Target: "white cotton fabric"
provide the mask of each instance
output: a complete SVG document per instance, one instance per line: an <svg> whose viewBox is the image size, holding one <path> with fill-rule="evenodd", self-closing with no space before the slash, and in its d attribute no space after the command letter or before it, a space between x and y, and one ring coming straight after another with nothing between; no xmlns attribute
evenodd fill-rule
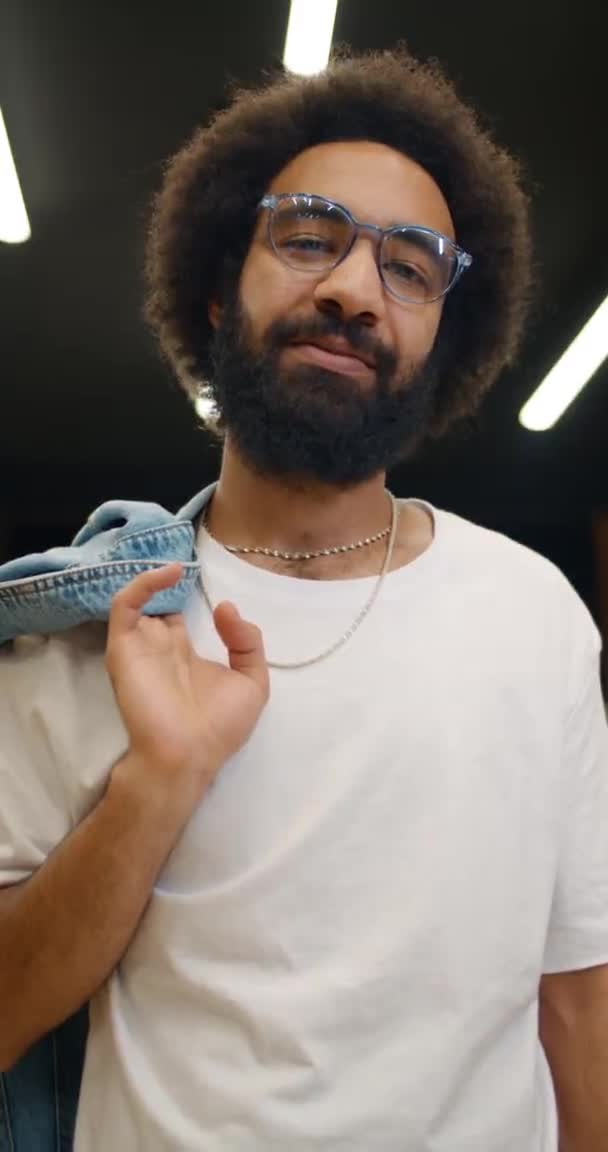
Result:
<svg viewBox="0 0 608 1152"><path fill-rule="evenodd" d="M387 576L371 613L341 650L310 668L271 671L271 698L247 744L223 768L164 865L130 948L94 1000L75 1142L76 1152L315 1152L557 1152L556 1102L538 1031L538 986L542 974L608 963L608 734L597 669L601 638L587 609L559 569L527 547L420 500L434 518L434 542L417 560ZM28 876L98 800L127 739L103 665L104 626L85 625L64 635L20 640L0 656L0 884ZM244 616L261 626L270 660L303 660L324 650L350 626L369 594L375 578L330 581L289 578L254 567L200 532L198 549L212 603L231 598ZM199 654L227 663L205 602L197 595L185 611L190 634Z"/></svg>

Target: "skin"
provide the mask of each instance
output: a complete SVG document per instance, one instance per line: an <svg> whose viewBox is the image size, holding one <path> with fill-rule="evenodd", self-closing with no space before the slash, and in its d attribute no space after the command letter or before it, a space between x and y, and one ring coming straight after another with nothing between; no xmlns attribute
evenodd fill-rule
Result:
<svg viewBox="0 0 608 1152"><path fill-rule="evenodd" d="M368 347L392 354L402 390L414 370L423 367L435 342L444 300L420 306L397 299L385 290L377 268L373 235L361 233L347 257L336 268L310 276L281 264L267 239L267 213L261 211L240 277L239 300L248 328L248 346L253 354L262 354L269 326L279 320L299 318L303 322L329 316L360 325ZM320 468L296 476L251 466L228 422L220 477L208 518L209 529L220 542L293 551L314 551L371 536L390 524L390 510L385 492L387 467L377 469L354 482L329 482ZM267 190L272 193L310 191L343 204L357 219L384 227L408 222L430 227L456 240L454 226L444 195L430 175L410 158L371 140L320 144L297 155L274 179ZM386 539L346 555L307 561L297 568L293 563L249 556L248 562L296 577L337 579L378 573L388 544ZM282 346L278 352L278 373L291 386L294 371L326 371L331 365L338 388L375 389L376 371L354 360L330 361L309 346ZM432 541L432 522L425 510L409 504L400 513L392 569L413 560ZM209 318L215 330L221 329L225 311L216 300L209 307Z"/></svg>

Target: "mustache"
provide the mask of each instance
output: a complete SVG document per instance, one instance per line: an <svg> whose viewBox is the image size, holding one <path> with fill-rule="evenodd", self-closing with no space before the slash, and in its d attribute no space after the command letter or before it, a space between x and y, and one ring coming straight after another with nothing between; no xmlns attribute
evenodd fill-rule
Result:
<svg viewBox="0 0 608 1152"><path fill-rule="evenodd" d="M266 340L269 347L278 349L295 341L313 343L317 340L329 337L339 337L345 340L355 352L359 352L370 357L380 371L388 373L395 371L397 362L396 357L378 341L372 338L364 327L356 320L344 321L340 317L327 316L313 317L307 320L285 318L275 321L268 330Z"/></svg>

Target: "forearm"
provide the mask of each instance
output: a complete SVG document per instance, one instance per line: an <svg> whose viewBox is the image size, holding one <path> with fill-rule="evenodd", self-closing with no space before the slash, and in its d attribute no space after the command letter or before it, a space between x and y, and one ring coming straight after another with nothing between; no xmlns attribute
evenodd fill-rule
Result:
<svg viewBox="0 0 608 1152"><path fill-rule="evenodd" d="M99 804L50 856L43 866L23 885L0 893L0 1019L0 1069L8 1067L38 1038L76 1011L108 977L126 950L148 902L154 882L194 806L195 796L181 793L171 797L147 787L145 774L126 757L114 770L107 789Z"/></svg>
<svg viewBox="0 0 608 1152"><path fill-rule="evenodd" d="M608 1147L608 1127L604 1123L599 1130L595 1124L590 1130L588 1124L582 1124L580 1134L573 1133L568 1137L560 1127L558 1152L601 1152Z"/></svg>
<svg viewBox="0 0 608 1152"><path fill-rule="evenodd" d="M559 1127L559 1139L558 1152L603 1152L608 1149L608 1106L605 1099L598 1100L597 1093L593 1091L589 1093L590 1105L590 1110L587 1114L579 1112L577 1116L566 1119L564 1110L558 1107ZM604 1087L604 1091L608 1093L608 1080Z"/></svg>
<svg viewBox="0 0 608 1152"><path fill-rule="evenodd" d="M545 1014L542 1035L554 1085L557 1105L559 1136L559 1152L608 1152L608 1034L600 1012L594 1021L589 1021L586 1026L569 1024L555 1012Z"/></svg>

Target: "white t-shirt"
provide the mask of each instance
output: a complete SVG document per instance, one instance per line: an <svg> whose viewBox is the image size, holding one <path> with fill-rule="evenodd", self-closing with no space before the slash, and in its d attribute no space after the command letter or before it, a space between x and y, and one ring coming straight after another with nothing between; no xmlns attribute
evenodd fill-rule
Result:
<svg viewBox="0 0 608 1152"><path fill-rule="evenodd" d="M271 697L248 743L224 767L166 862L131 946L94 1001L76 1134L76 1152L510 1152L557 1152L556 1102L538 1031L538 986L542 974L608 963L608 735L598 676L599 633L582 601L554 564L505 537L420 501L435 516L435 540L417 560L388 575L370 614L346 644L326 660L298 670L271 670ZM21 641L0 658L0 884L26 877L96 802L127 741L103 664L104 626L86 625L67 634ZM253 567L202 533L199 546L211 603L229 598L262 629L269 660L301 660L324 651L353 623L375 578L328 581L290 578ZM198 652L227 662L207 607L198 595L185 613Z"/></svg>

